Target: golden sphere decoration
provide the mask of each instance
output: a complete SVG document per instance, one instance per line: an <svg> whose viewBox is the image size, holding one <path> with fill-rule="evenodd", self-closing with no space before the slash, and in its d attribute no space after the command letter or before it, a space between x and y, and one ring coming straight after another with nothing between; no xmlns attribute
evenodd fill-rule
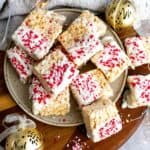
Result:
<svg viewBox="0 0 150 150"><path fill-rule="evenodd" d="M124 28L131 27L133 24L135 20L136 12L133 2L130 0L112 0L108 5L106 9L106 20L108 23L109 24L117 31Z"/></svg>
<svg viewBox="0 0 150 150"><path fill-rule="evenodd" d="M34 128L26 128L24 129L19 129L17 132L13 133L9 136L8 137L6 141L5 149L8 150L41 150L45 149L43 147L43 142L41 134Z"/></svg>

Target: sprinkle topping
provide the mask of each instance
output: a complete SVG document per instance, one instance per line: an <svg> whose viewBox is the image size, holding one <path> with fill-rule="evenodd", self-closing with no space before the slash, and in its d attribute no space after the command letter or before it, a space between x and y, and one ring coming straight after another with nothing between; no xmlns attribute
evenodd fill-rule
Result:
<svg viewBox="0 0 150 150"><path fill-rule="evenodd" d="M114 119L112 119L103 126L105 127L100 128L99 131L99 135L101 139L103 139L112 135L119 131L122 127L122 123L120 119L112 118Z"/></svg>
<svg viewBox="0 0 150 150"><path fill-rule="evenodd" d="M46 84L50 87L48 88L54 89L60 87L65 81L66 80L72 80L76 74L76 70L74 64L68 61L61 61L57 63L53 63L51 67L50 66L50 70L42 75L43 79L48 83Z"/></svg>
<svg viewBox="0 0 150 150"><path fill-rule="evenodd" d="M121 49L117 48L116 46L109 43L108 43L104 45L104 50L100 55L98 59L98 64L100 64L106 67L107 67L108 70L110 70L115 67L119 67L123 65L123 63L125 63L124 57L122 57L122 53Z"/></svg>
<svg viewBox="0 0 150 150"><path fill-rule="evenodd" d="M125 40L125 44L127 51L129 57L131 61L134 66L138 66L142 65L146 63L148 63L148 55L146 49L144 47L143 43L142 38L138 37L131 37L133 38L128 38Z"/></svg>
<svg viewBox="0 0 150 150"><path fill-rule="evenodd" d="M42 33L46 36L51 39L53 38L53 36L57 35L57 33L61 30L62 30L61 22L62 23L63 23L65 19L64 16L58 14L53 12L40 9L41 10L33 10L26 18L23 23L23 25L24 25L30 28L31 29L40 31L40 33Z"/></svg>
<svg viewBox="0 0 150 150"><path fill-rule="evenodd" d="M73 86L80 96L84 104L84 101L89 102L91 102L97 99L101 94L101 88L99 84L92 75L93 74L85 73L87 74L82 74L78 76L74 81L73 79L72 86Z"/></svg>
<svg viewBox="0 0 150 150"><path fill-rule="evenodd" d="M39 105L41 103L46 104L48 99L49 99L53 96L47 93L47 92L42 86L38 79L34 78L32 80L32 88L31 92L32 100L34 101L38 101Z"/></svg>
<svg viewBox="0 0 150 150"><path fill-rule="evenodd" d="M150 102L150 79L137 77L138 76L134 76L133 78L132 76L132 81L129 82L130 86L135 89L136 93L139 97L139 101L146 102Z"/></svg>
<svg viewBox="0 0 150 150"><path fill-rule="evenodd" d="M18 47L15 47L7 51L8 57L9 58L11 63L16 70L20 77L21 81L26 82L27 78L32 74L32 65L33 59L32 61L31 57L28 56L25 51L24 51Z"/></svg>
<svg viewBox="0 0 150 150"><path fill-rule="evenodd" d="M19 73L25 76L27 75L27 73L24 66L21 64L19 60L14 57L10 60L14 66Z"/></svg>
<svg viewBox="0 0 150 150"><path fill-rule="evenodd" d="M24 48L25 46L25 50L28 50L28 53L31 54L35 52L36 51L45 51L46 48L47 50L47 45L48 39L42 35L40 34L35 33L34 31L28 28L25 29L20 27L21 28L17 30L17 35L19 39L20 39L23 46Z"/></svg>
<svg viewBox="0 0 150 150"><path fill-rule="evenodd" d="M69 53L70 58L74 61L78 61L80 58L80 61L88 61L83 59L88 59L92 56L97 52L101 50L100 47L101 49L101 44L99 40L98 38L97 40L96 36L95 38L93 34L89 34L91 35L86 36L83 38L79 40L76 41L78 42L76 42L74 47L67 50Z"/></svg>

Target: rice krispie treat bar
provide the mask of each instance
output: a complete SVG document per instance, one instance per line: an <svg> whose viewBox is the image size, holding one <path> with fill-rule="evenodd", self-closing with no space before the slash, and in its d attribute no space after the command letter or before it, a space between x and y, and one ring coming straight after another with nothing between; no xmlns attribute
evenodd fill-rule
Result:
<svg viewBox="0 0 150 150"><path fill-rule="evenodd" d="M122 122L120 117L118 113L118 111L114 103L109 99L107 99L103 97L103 98L95 102L90 105L86 106L82 108L82 113L83 117L87 132L87 136L94 142L98 142L111 136L119 132L122 128Z"/></svg>
<svg viewBox="0 0 150 150"><path fill-rule="evenodd" d="M58 39L65 49L75 64L79 67L86 63L95 53L103 49L103 47L99 39L99 36L103 35L106 31L106 26L98 17L94 16L94 14L88 11L83 11L83 13L76 19L73 22L68 28L68 29L61 34Z"/></svg>
<svg viewBox="0 0 150 150"><path fill-rule="evenodd" d="M129 58L126 56L125 52L124 52L113 38L105 38L103 41L104 46L104 50L103 50L99 52L91 58L91 60L97 67L98 68L104 73L106 77L109 81L110 82L112 82L118 78L122 73L124 71L131 65Z"/></svg>
<svg viewBox="0 0 150 150"><path fill-rule="evenodd" d="M54 11L49 11L41 9L35 9L29 14L23 22L14 33L12 37L16 44L22 48L32 57L37 60L42 59L49 51L58 35L62 32L62 24L64 23L65 19L65 17L56 13L52 12Z"/></svg>
<svg viewBox="0 0 150 150"><path fill-rule="evenodd" d="M135 108L141 106L150 106L150 75L131 75L133 76L128 76L127 82L130 89L130 90L131 91L127 92L126 99L127 106L130 108Z"/></svg>
<svg viewBox="0 0 150 150"><path fill-rule="evenodd" d="M77 101L77 102L81 108L82 107L91 103L95 101L101 97L103 95L105 95L109 97L113 95L113 92L111 88L101 71L97 69L95 69L79 75L76 79L74 79L71 85L71 89L73 94Z"/></svg>
<svg viewBox="0 0 150 150"><path fill-rule="evenodd" d="M150 45L150 42L149 44L145 42L147 41L146 38L142 37L129 37L131 38L126 38L124 43L127 51L127 53L130 59L133 66L133 70L136 67L146 64L150 63L150 49L148 49L148 47L150 48L150 46L147 45Z"/></svg>
<svg viewBox="0 0 150 150"><path fill-rule="evenodd" d="M33 61L30 56L26 55L28 54L20 48L15 46L16 47L10 48L12 49L7 50L7 55L14 69L15 69L19 76L20 80L22 83L26 83L28 79L32 74L32 65Z"/></svg>
<svg viewBox="0 0 150 150"><path fill-rule="evenodd" d="M33 69L34 74L38 77L41 82L46 90L55 94L56 95L62 92L72 81L77 76L79 72L76 68L74 64L70 61L68 59L65 55L61 50L60 48L56 48L55 50L48 55L40 62L35 65Z"/></svg>
<svg viewBox="0 0 150 150"><path fill-rule="evenodd" d="M70 97L69 88L67 87L57 96L51 93L47 93L47 92L43 87L39 81L35 76L32 80L32 84L31 84L29 89L30 97L31 101L32 99L32 110L34 115L39 115L43 116L54 115L58 116L59 115L66 115L70 110Z"/></svg>

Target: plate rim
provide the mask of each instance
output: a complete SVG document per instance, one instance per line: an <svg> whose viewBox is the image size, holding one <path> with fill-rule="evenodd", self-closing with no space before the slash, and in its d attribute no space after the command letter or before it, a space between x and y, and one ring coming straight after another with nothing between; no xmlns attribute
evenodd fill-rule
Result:
<svg viewBox="0 0 150 150"><path fill-rule="evenodd" d="M12 97L13 101L15 101L16 104L28 115L34 119L38 121L46 124L49 125L60 127L69 127L78 126L84 124L83 122L75 123L64 124L60 122L60 123L53 122L49 122L45 120L44 120L38 116L35 115L30 112L27 111L24 107L24 105L20 104L21 103L16 100L16 98L17 96L10 87L9 83L8 83L7 70L7 54L5 54L4 62L3 66L4 74L4 78L6 85L11 97ZM51 11L58 12L64 12L62 11L69 12L73 12L80 13L84 10L86 9L67 8L57 8L55 9L50 9ZM114 103L116 103L119 99L124 89L126 83L128 71L128 69L127 69L122 73L124 73L124 77L123 79L121 88L119 93L117 97L115 98ZM125 52L125 50L121 41L119 37L113 29L107 24L107 25L109 29L113 34L121 47L121 50L122 48ZM92 13L96 14L95 12ZM106 24L103 20L102 21Z"/></svg>

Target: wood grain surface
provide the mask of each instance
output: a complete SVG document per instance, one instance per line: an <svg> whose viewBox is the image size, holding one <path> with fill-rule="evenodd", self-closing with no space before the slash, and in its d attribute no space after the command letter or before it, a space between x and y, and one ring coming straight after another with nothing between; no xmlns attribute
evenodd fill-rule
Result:
<svg viewBox="0 0 150 150"><path fill-rule="evenodd" d="M121 97L117 104L119 111L123 121L123 130L117 134L103 141L98 143L94 143L86 137L86 133L84 125L76 127L56 127L48 125L46 125L37 121L36 120L38 130L41 132L44 138L44 144L45 150L52 150L73 149L74 145L77 144L81 145L82 149L99 150L115 150L119 148L122 144L126 142L128 139L135 131L140 124L142 120L144 115L143 115L146 109L147 108L143 107L135 109L126 109L122 110L120 106L121 104ZM11 97L6 87L3 74L3 62L5 53L4 52L0 52L0 132L4 130L4 128L2 125L2 121L4 117L8 114L12 113L16 113L25 114L16 104ZM118 33L118 34L122 40L126 37L137 34L131 29L128 29L123 32ZM136 69L136 71L133 71L129 70L129 74L133 74L140 73L144 74L148 73L147 67L146 65ZM5 141L3 141L3 146L5 143Z"/></svg>

